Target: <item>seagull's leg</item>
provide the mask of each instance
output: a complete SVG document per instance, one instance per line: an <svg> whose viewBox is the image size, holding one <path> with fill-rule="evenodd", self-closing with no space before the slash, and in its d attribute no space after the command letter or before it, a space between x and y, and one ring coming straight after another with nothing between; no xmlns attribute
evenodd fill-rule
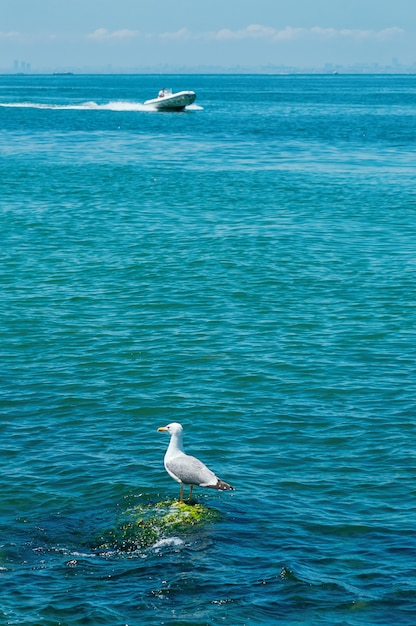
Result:
<svg viewBox="0 0 416 626"><path fill-rule="evenodd" d="M183 486L181 483L180 488L180 497L179 502L182 503L183 503Z"/></svg>
<svg viewBox="0 0 416 626"><path fill-rule="evenodd" d="M193 485L190 485L189 500L190 502L192 499Z"/></svg>

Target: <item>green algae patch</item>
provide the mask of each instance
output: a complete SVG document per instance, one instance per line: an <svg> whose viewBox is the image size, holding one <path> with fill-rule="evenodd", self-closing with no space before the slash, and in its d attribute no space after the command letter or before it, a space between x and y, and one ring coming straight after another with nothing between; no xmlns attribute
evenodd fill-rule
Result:
<svg viewBox="0 0 416 626"><path fill-rule="evenodd" d="M138 505L125 511L121 517L116 528L104 532L97 540L95 549L101 551L114 549L119 551L132 552L150 547L160 540L169 537L174 532L178 534L185 533L193 527L200 526L212 523L221 518L221 512L197 503L180 503L176 501L164 501L156 504Z"/></svg>
<svg viewBox="0 0 416 626"><path fill-rule="evenodd" d="M156 508L160 508L164 512L160 520L165 528L173 528L176 530L185 530L190 526L194 526L200 524L214 522L220 518L220 512L214 509L209 508L197 503L190 504L175 502L163 502L158 504Z"/></svg>

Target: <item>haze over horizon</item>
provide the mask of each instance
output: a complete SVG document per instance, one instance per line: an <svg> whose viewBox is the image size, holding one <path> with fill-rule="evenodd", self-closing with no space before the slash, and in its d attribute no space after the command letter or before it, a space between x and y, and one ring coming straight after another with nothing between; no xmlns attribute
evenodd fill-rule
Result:
<svg viewBox="0 0 416 626"><path fill-rule="evenodd" d="M0 11L0 72L83 71L130 71L215 69L220 71L232 68L254 69L267 68L317 69L338 67L416 69L416 3L411 0L401 0L383 5L377 0L335 0L330 4L325 0L294 0L289 4L276 0L211 0L203 5L193 0L159 0L156 12L154 3L131 0L72 0L58 7L56 0L2 0Z"/></svg>

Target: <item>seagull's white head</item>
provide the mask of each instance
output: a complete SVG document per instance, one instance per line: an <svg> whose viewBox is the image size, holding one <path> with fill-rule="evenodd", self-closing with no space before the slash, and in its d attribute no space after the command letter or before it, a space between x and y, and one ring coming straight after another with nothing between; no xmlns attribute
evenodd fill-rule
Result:
<svg viewBox="0 0 416 626"><path fill-rule="evenodd" d="M159 433L160 432L167 432L171 435L177 434L181 434L183 430L183 428L181 424L174 422L167 425L168 426L158 428Z"/></svg>

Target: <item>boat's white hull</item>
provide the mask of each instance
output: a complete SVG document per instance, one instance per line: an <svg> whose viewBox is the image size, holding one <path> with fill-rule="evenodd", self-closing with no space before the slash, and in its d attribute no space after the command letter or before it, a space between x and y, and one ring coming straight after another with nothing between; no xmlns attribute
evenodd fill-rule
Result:
<svg viewBox="0 0 416 626"><path fill-rule="evenodd" d="M170 93L164 96L145 101L144 104L145 105L158 110L163 110L180 111L194 102L196 98L195 92L191 91L180 91L182 92Z"/></svg>

